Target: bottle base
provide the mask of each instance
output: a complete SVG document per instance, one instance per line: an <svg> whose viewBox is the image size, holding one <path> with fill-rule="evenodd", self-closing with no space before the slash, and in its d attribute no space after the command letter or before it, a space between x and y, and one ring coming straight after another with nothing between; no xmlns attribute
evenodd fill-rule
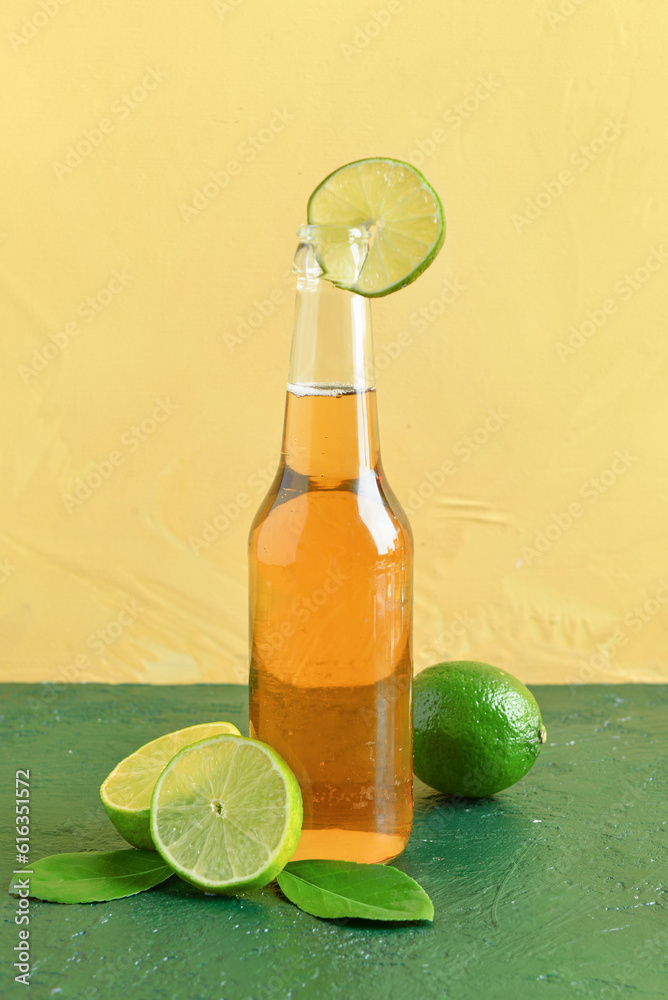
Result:
<svg viewBox="0 0 668 1000"><path fill-rule="evenodd" d="M385 863L394 859L405 849L407 838L397 834L386 834L333 828L320 830L303 830L296 850L290 861L313 859L326 859L351 861L361 863Z"/></svg>

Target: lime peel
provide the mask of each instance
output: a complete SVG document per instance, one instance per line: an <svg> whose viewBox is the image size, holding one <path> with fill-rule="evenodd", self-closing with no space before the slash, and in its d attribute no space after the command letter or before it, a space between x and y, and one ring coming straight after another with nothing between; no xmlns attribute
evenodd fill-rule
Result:
<svg viewBox="0 0 668 1000"><path fill-rule="evenodd" d="M414 772L424 783L441 792L471 798L488 796L509 787L522 778L534 764L548 735L533 694L513 674L492 665L474 661L445 661L420 672L414 680Z"/></svg>

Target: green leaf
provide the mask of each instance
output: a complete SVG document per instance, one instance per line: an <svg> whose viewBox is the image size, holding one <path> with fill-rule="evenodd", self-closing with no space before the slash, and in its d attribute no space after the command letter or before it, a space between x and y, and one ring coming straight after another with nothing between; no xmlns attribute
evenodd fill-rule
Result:
<svg viewBox="0 0 668 1000"><path fill-rule="evenodd" d="M433 920L434 909L430 898L418 883L398 869L378 864L368 864L331 860L304 860L289 863L277 877L279 886L288 899L307 912L318 917L332 918L349 917L390 921Z"/></svg>
<svg viewBox="0 0 668 1000"><path fill-rule="evenodd" d="M30 866L32 873L14 877L9 889L10 894L18 895L22 881L29 880L29 896L49 901L69 904L112 900L131 895L148 889L164 881L172 875L172 871L155 851L130 849L108 852L89 852L54 855L41 859Z"/></svg>

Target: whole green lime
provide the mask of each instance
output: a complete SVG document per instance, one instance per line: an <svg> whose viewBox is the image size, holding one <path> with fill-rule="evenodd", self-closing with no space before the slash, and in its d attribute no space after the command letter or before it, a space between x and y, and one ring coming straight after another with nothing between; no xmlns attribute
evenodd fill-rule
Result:
<svg viewBox="0 0 668 1000"><path fill-rule="evenodd" d="M438 791L474 798L491 795L512 785L527 773L535 761L547 736L540 710L531 692L516 678L504 670L486 663L470 661L450 661L434 665L417 674L414 683L414 771L421 780Z"/></svg>

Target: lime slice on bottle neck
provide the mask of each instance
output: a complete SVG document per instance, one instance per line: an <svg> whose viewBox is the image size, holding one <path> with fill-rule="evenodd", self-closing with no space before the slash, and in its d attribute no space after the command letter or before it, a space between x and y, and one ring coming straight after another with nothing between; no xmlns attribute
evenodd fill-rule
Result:
<svg viewBox="0 0 668 1000"><path fill-rule="evenodd" d="M335 279L337 285L367 297L380 297L391 293L413 282L433 261L443 244L445 236L445 223L443 209L438 195L420 172L405 162L389 158L368 158L350 163L333 172L314 190L308 202L307 215L309 225L320 225L367 229L371 233L369 250L361 270L350 284ZM329 270L336 274L337 260L328 261L328 248L324 246L318 250L318 259L327 278Z"/></svg>
<svg viewBox="0 0 668 1000"><path fill-rule="evenodd" d="M296 778L283 759L270 747L259 741L240 736L220 735L203 740L180 751L168 764L156 782L151 804L151 834L158 852L181 878L207 892L229 894L268 884L282 869L295 852L301 831L303 813L301 791Z"/></svg>

